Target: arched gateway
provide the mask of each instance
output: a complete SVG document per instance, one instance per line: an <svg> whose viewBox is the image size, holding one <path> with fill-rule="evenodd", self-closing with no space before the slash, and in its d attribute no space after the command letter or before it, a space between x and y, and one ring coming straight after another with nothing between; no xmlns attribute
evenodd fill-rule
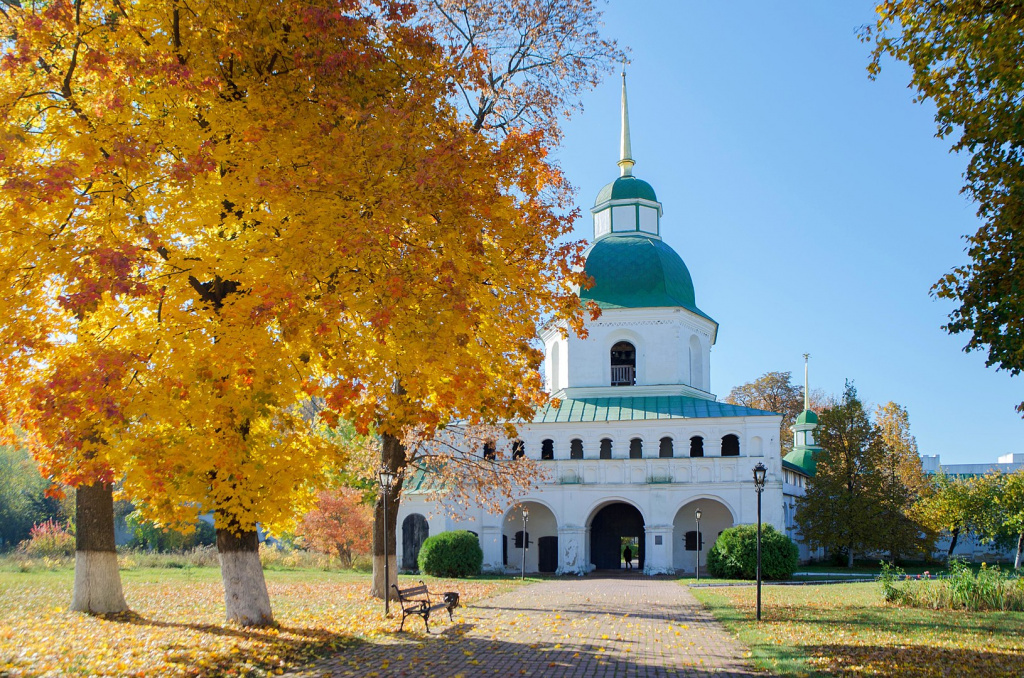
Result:
<svg viewBox="0 0 1024 678"><path fill-rule="evenodd" d="M644 522L643 516L637 508L625 502L614 502L601 508L593 515L590 528L590 546L591 562L597 570L617 570L625 567L622 557L622 550L627 543L634 554L634 566L642 571L645 557Z"/></svg>

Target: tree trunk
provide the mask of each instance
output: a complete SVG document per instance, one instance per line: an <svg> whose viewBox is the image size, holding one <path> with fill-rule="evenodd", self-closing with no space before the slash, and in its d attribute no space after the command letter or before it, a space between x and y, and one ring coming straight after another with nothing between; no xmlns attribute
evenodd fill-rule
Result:
<svg viewBox="0 0 1024 678"><path fill-rule="evenodd" d="M1021 532L1019 536L1018 541L1015 559L1014 568L1016 569L1020 569L1022 564L1022 553L1024 553L1024 532Z"/></svg>
<svg viewBox="0 0 1024 678"><path fill-rule="evenodd" d="M98 483L78 487L76 493L76 558L71 610L93 614L107 614L124 612L129 609L124 598L118 567L114 528L112 486L108 484Z"/></svg>
<svg viewBox="0 0 1024 678"><path fill-rule="evenodd" d="M387 498L387 519L384 531L380 528L384 523L384 492L379 493L374 508L374 524L372 550L372 563L373 571L371 595L377 598L383 599L386 591L392 600L396 600L397 596L392 586L397 584L396 528L402 480L397 480ZM406 463L405 449L398 438L384 433L382 437L382 466L397 474L404 470ZM385 575L384 558L386 551L388 560L388 580L385 584Z"/></svg>
<svg viewBox="0 0 1024 678"><path fill-rule="evenodd" d="M268 626L273 625L274 621L258 550L259 543L257 534L254 530L237 532L229 528L217 528L217 545L221 567L224 590L227 621L249 627Z"/></svg>
<svg viewBox="0 0 1024 678"><path fill-rule="evenodd" d="M959 535L961 530L960 526L955 526L951 531L951 541L947 551L947 563L952 557L957 544Z"/></svg>
<svg viewBox="0 0 1024 678"><path fill-rule="evenodd" d="M847 567L852 569L854 566L854 553L852 545L848 547Z"/></svg>

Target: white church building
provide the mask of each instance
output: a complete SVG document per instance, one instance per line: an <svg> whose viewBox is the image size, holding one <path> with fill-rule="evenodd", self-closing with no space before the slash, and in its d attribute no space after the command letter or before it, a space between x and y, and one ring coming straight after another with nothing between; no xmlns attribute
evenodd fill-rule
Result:
<svg viewBox="0 0 1024 678"><path fill-rule="evenodd" d="M532 422L520 425L518 450L548 467L548 479L493 515L482 508L455 516L428 494L408 487L400 505L397 561L402 569L415 569L420 544L429 535L460 528L476 533L482 545L485 571L520 571L525 551L525 571L567 574L623 568L622 549L628 543L637 568L648 574L693 572L723 530L736 524L757 522L757 499L751 470L759 461L769 469L762 499L762 520L785 532L784 478L779 436L782 415L721 402L710 392L711 352L720 326L697 305L694 283L683 260L661 237L679 226L663 221L663 207L651 185L633 175L625 84L623 79L620 176L599 192L592 210L595 237L586 255L585 271L595 280L592 288L579 291L583 302L596 301L603 315L587 323L588 335L584 340L553 325L543 332L547 382L559 404L538 411ZM699 534L695 516L701 511Z"/></svg>

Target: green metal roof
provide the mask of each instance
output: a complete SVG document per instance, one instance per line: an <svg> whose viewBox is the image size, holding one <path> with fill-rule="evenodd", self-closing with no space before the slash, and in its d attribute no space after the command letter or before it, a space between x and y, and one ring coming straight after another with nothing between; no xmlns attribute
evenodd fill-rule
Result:
<svg viewBox="0 0 1024 678"><path fill-rule="evenodd" d="M658 201L653 188L650 184L631 175L620 177L603 187L599 192L595 201L595 206L610 200L633 199L644 199L652 201Z"/></svg>
<svg viewBox="0 0 1024 678"><path fill-rule="evenodd" d="M591 289L580 289L581 301L595 301L602 309L660 307L683 307L709 319L696 305L694 288L689 271L677 253L660 239L644 234L614 234L594 242L586 254L585 272L595 280Z"/></svg>
<svg viewBox="0 0 1024 678"><path fill-rule="evenodd" d="M558 408L549 405L538 411L532 423L564 423L706 418L757 416L779 416L771 412L701 398L677 396L651 396L562 399Z"/></svg>
<svg viewBox="0 0 1024 678"><path fill-rule="evenodd" d="M784 458L782 461L782 468L786 469L800 473L806 475L806 471L801 467L793 463L788 461Z"/></svg>
<svg viewBox="0 0 1024 678"><path fill-rule="evenodd" d="M791 463L808 476L814 476L816 471L816 454L819 450L803 447L796 447L784 457L783 461Z"/></svg>
<svg viewBox="0 0 1024 678"><path fill-rule="evenodd" d="M808 409L802 412L797 418L795 423L798 425L801 424L818 424L818 415L813 411Z"/></svg>

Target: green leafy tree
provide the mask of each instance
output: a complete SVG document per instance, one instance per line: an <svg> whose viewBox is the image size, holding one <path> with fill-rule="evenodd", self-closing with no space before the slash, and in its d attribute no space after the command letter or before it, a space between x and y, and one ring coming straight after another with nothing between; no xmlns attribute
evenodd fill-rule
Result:
<svg viewBox="0 0 1024 678"><path fill-rule="evenodd" d="M61 519L61 507L57 500L45 496L45 492L50 483L42 476L36 463L25 449L15 446L0 446L0 550L6 550L29 538L33 526L51 519Z"/></svg>
<svg viewBox="0 0 1024 678"><path fill-rule="evenodd" d="M146 519L142 512L136 509L127 514L125 518L125 523L132 536L130 546L160 552L170 552L187 550L200 546L209 546L216 544L216 532L212 523L204 520L198 520L193 529L187 531L163 527L152 521Z"/></svg>
<svg viewBox="0 0 1024 678"><path fill-rule="evenodd" d="M881 492L878 502L881 521L880 539L894 562L904 553L911 552L927 555L934 549L935 532L919 521L913 508L927 489L928 482L921 466L916 440L910 433L909 414L905 408L893 402L877 407L875 425L881 454L879 461Z"/></svg>
<svg viewBox="0 0 1024 678"><path fill-rule="evenodd" d="M977 529L980 538L984 541L1006 546L1016 543L1016 551L1014 565L1015 569L1020 569L1024 555L1024 470L1019 470L1011 474L999 472L991 473L974 479L972 489L979 497L975 500L992 509L985 512Z"/></svg>
<svg viewBox="0 0 1024 678"><path fill-rule="evenodd" d="M975 234L966 238L970 262L954 269L938 281L932 292L960 303L950 315L946 331L970 335L965 351L987 349L987 362L1016 375L1024 368L1024 261L1020 253L1024 231L1024 137L1021 130L1021 102L1024 97L1024 6L1017 0L966 0L959 2L938 2L934 0L887 0L878 5L879 18L874 28L866 29L864 37L875 44L869 71L873 77L879 72L882 57L889 56L909 64L917 101L930 100L936 107L935 120L939 138L952 138L952 150L969 156L963 192L976 201L982 225ZM1024 413L1024 401L1016 409Z"/></svg>
<svg viewBox="0 0 1024 678"><path fill-rule="evenodd" d="M976 524L979 514L977 503L978 495L972 492L971 481L966 478L940 472L932 476L931 483L913 509L915 515L935 532L945 532L949 534L949 546L946 550L946 560L952 557L958 541L972 531L972 526Z"/></svg>
<svg viewBox="0 0 1024 678"><path fill-rule="evenodd" d="M808 480L805 496L797 500L796 520L804 537L812 547L820 546L836 551L846 549L848 566L852 567L855 553L877 548L881 545L879 537L884 527L878 505L883 485L879 469L883 454L878 434L862 404L852 383L847 382L841 403L820 413L818 437L823 450L818 458L816 474Z"/></svg>

